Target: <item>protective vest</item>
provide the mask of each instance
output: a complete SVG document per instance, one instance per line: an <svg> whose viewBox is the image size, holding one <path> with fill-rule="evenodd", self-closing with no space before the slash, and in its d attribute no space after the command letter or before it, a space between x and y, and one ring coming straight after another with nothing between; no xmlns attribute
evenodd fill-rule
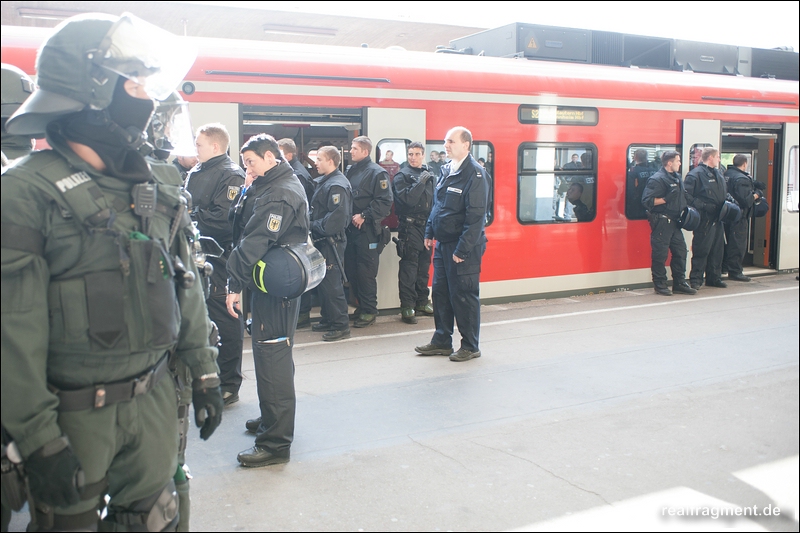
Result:
<svg viewBox="0 0 800 533"><path fill-rule="evenodd" d="M128 356L135 353L165 353L177 347L181 319L175 280L185 269L181 258L170 253L170 245L179 231L191 231L191 223L181 197L179 183L153 166L155 181L135 186L129 191L104 188L86 172L77 171L55 152L45 151L32 155L27 165L32 177L30 183L42 191L57 204L60 214L53 222L52 234L58 237L55 243L49 242L44 252L52 273L49 286L50 353L65 361L81 356L84 362L95 360L97 364L110 364L115 356ZM65 262L59 258L63 256L71 258Z"/></svg>

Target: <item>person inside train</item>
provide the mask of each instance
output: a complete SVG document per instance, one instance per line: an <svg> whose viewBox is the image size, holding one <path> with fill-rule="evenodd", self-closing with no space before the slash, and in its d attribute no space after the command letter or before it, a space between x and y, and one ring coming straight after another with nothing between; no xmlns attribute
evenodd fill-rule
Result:
<svg viewBox="0 0 800 533"><path fill-rule="evenodd" d="M391 181L399 170L400 166L393 158L394 154L392 150L386 150L385 158L379 162L379 165L385 169L389 176Z"/></svg>
<svg viewBox="0 0 800 533"><path fill-rule="evenodd" d="M580 155L581 167L583 169L591 169L593 165L592 164L592 154L589 150Z"/></svg>
<svg viewBox="0 0 800 533"><path fill-rule="evenodd" d="M642 220L647 218L646 212L642 204L642 195L649 177L657 171L648 165L647 156L647 152L644 148L635 149L633 165L628 172L626 178L626 193L625 214L628 219L637 220Z"/></svg>
<svg viewBox="0 0 800 533"><path fill-rule="evenodd" d="M580 160L580 156L576 153L573 153L571 157L571 161L563 166L563 170L575 170L583 168Z"/></svg>
<svg viewBox="0 0 800 533"><path fill-rule="evenodd" d="M578 222L586 222L591 221L594 217L594 212L581 200L584 190L584 185L578 182L575 182L570 185L566 194L566 198L573 205L573 214L576 218Z"/></svg>

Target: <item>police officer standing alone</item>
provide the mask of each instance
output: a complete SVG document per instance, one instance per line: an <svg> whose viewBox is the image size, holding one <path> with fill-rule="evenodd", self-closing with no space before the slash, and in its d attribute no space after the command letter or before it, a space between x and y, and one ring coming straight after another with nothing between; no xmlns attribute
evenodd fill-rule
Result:
<svg viewBox="0 0 800 533"><path fill-rule="evenodd" d="M442 177L435 189L434 204L425 232L425 248L430 249L436 241L434 256L434 273L432 290L435 325L436 329L430 343L415 349L421 355L449 355L451 361L461 362L482 356L479 349L480 311L479 282L482 256L486 248L486 239L484 231L488 196L488 185L484 170L471 155L472 135L465 127L455 127L448 132L445 139L445 149L450 161L442 170ZM461 335L461 348L453 354L452 341L454 318Z"/></svg>
<svg viewBox="0 0 800 533"><path fill-rule="evenodd" d="M350 222L351 205L352 199L350 184L338 168L340 161L339 151L334 146L322 146L317 153L317 169L321 175L316 180L316 190L311 203L311 232L315 245L325 257L327 271L324 278L317 289L321 305L321 321L311 328L315 331L325 331L323 341L335 341L350 337L347 302L345 298L343 284L342 260L346 246L346 229Z"/></svg>
<svg viewBox="0 0 800 533"><path fill-rule="evenodd" d="M179 39L126 13L121 17L90 13L64 21L37 54L38 89L7 122L8 131L14 135L45 135L52 150L37 152L5 172L2 182L2 419L23 458L33 499L31 530L96 530L106 495L108 529L173 530L178 522L178 506L173 477L177 471L178 430L176 393L168 371L168 357L177 357L190 368L196 421L202 427L200 437L207 440L221 421L223 405L202 291L189 249L192 231L177 184L165 183L153 173L139 150L155 104L145 89L164 99L188 71L194 57ZM163 68L168 64L184 66L178 73Z"/></svg>
<svg viewBox="0 0 800 533"><path fill-rule="evenodd" d="M286 299L258 290L252 290L251 304L252 316L252 345L261 417L246 422L246 430L256 433L255 446L238 454L238 462L246 467L256 467L289 462L294 432L296 400L294 385L293 341L298 315L299 298ZM232 317L238 315L242 289L252 282L255 265L274 247L307 242L309 234L308 206L304 190L295 176L291 167L282 157L277 142L268 134L259 134L249 139L241 149L242 159L249 172L258 176L252 185L259 193L253 204L252 216L247 220L235 221L237 225L245 224L242 236L231 254L227 264L229 293L227 299L227 310Z"/></svg>
<svg viewBox="0 0 800 533"><path fill-rule="evenodd" d="M738 222L724 225L726 241L724 249L724 260L729 280L748 282L752 279L743 273L743 260L747 250L747 241L749 226L754 204L761 198L762 191L757 189L754 180L746 171L749 162L745 155L738 154L733 157L733 164L729 166L724 175L727 181L727 187L736 202L740 207L742 215Z"/></svg>
<svg viewBox="0 0 800 533"><path fill-rule="evenodd" d="M670 297L673 293L696 294L696 290L689 286L685 278L687 250L684 236L677 221L687 206L687 201L680 176L681 158L677 151L669 150L661 155L662 168L648 178L641 202L648 214L651 230L651 270L655 293ZM672 255L670 265L673 281L673 289L668 288L665 264L669 251Z"/></svg>
<svg viewBox="0 0 800 533"><path fill-rule="evenodd" d="M720 151L711 147L705 147L701 153L701 163L688 173L685 180L685 187L688 203L697 209L701 217L700 225L694 232L692 244L692 255L690 279L692 289L699 289L702 285L705 277L705 285L722 288L728 287L720 277L724 251L724 228L719 216L727 195L727 190L724 176L718 168L720 161Z"/></svg>
<svg viewBox="0 0 800 533"><path fill-rule="evenodd" d="M386 243L382 241L382 220L389 215L393 199L388 173L371 159L372 142L367 136L360 136L352 140L350 153L354 163L347 172L347 178L351 185L353 197L353 214L347 230L347 242L345 262L346 275L350 284L351 296L354 294L358 301L355 317L354 327L361 328L374 324L377 316L377 278L380 254Z"/></svg>
<svg viewBox="0 0 800 533"><path fill-rule="evenodd" d="M428 299L429 293L428 284L431 259L431 251L424 246L425 229L433 204L433 193L436 179L424 164L424 146L419 142L413 142L408 146L407 153L408 165L397 172L392 183L396 211L399 222L397 245L397 251L400 258L398 281L402 321L411 324L417 323L416 314L433 316L433 309Z"/></svg>
<svg viewBox="0 0 800 533"><path fill-rule="evenodd" d="M229 405L239 400L238 392L243 378L241 371L243 342L243 316L231 317L226 311L226 262L233 244L232 229L228 220L229 211L244 182L244 172L227 154L230 141L229 135L223 124L207 124L197 129L196 145L199 164L189 171L186 181L186 189L192 196L192 220L196 222L200 234L214 238L225 251L222 257L209 259L213 267L213 272L210 277L210 291L206 301L209 317L216 323L219 330L220 342L218 362L225 404Z"/></svg>

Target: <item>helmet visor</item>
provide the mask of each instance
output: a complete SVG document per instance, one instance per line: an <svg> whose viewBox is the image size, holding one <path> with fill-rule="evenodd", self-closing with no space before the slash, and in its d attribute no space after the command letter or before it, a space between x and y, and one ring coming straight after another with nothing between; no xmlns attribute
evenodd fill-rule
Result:
<svg viewBox="0 0 800 533"><path fill-rule="evenodd" d="M196 52L185 38L179 37L125 12L111 28L101 42L99 52L93 59L103 67L143 85L149 96L158 100L166 99L183 79L196 59Z"/></svg>
<svg viewBox="0 0 800 533"><path fill-rule="evenodd" d="M187 103L181 99L170 99L170 102L158 102L148 132L152 132L151 142L155 148L169 152L176 156L191 156L196 155L196 151Z"/></svg>

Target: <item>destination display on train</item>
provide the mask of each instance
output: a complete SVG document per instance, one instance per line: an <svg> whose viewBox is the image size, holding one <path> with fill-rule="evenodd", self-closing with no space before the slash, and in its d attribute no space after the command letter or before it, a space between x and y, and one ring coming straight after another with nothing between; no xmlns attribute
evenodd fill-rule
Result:
<svg viewBox="0 0 800 533"><path fill-rule="evenodd" d="M519 109L519 121L524 124L579 125L596 125L598 121L598 112L596 108L592 108L560 106L532 105L521 105Z"/></svg>

